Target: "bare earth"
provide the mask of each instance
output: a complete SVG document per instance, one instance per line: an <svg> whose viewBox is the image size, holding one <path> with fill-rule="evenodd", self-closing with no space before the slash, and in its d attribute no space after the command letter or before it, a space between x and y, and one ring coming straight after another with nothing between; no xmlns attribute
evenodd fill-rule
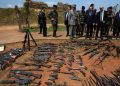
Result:
<svg viewBox="0 0 120 86"><path fill-rule="evenodd" d="M18 26L16 25L17 26L13 25L15 26L0 26L0 44L9 43L15 42L19 42L24 40L25 33L19 32L18 30ZM57 32L57 36L59 37L56 38L52 37L52 32L47 33L48 35L48 37L43 37L43 35L42 34L38 34L38 32L32 32L33 37L36 39L69 39L69 37L66 37L66 32ZM49 24L48 26L50 26Z"/></svg>

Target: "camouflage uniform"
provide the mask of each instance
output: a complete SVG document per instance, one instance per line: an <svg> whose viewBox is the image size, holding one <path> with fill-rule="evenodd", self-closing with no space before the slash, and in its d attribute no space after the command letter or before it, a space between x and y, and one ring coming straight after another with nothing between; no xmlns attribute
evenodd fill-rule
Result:
<svg viewBox="0 0 120 86"><path fill-rule="evenodd" d="M56 34L58 26L58 13L55 9L54 11L51 11L50 14L48 14L49 19L51 19L51 21L53 28L53 37L56 37Z"/></svg>
<svg viewBox="0 0 120 86"><path fill-rule="evenodd" d="M113 12L107 12L107 22L106 23L107 27L105 32L107 36L108 35L109 35L110 28L111 30L112 28L113 23L113 19L114 15Z"/></svg>
<svg viewBox="0 0 120 86"><path fill-rule="evenodd" d="M81 10L79 14L80 18L80 28L81 28L80 32L80 36L83 36L85 25L85 12L84 11L82 12Z"/></svg>

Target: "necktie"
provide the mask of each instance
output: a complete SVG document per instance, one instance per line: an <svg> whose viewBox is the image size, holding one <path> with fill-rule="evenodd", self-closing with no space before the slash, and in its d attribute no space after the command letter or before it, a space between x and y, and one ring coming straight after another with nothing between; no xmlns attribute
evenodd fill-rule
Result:
<svg viewBox="0 0 120 86"><path fill-rule="evenodd" d="M100 21L104 22L103 21L104 12L101 12L100 19Z"/></svg>
<svg viewBox="0 0 120 86"><path fill-rule="evenodd" d="M100 21L102 21L102 11L100 14Z"/></svg>
<svg viewBox="0 0 120 86"><path fill-rule="evenodd" d="M66 14L66 20L68 20L68 11Z"/></svg>
<svg viewBox="0 0 120 86"><path fill-rule="evenodd" d="M119 14L119 20L120 18L120 12Z"/></svg>

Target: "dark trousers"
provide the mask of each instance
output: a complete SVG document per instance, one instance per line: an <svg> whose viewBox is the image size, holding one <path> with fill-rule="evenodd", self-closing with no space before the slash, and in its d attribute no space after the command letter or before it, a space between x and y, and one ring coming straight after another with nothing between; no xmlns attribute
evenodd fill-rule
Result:
<svg viewBox="0 0 120 86"><path fill-rule="evenodd" d="M84 32L85 24L81 24L80 26L81 28L81 30L80 33L81 31L80 36L83 36Z"/></svg>
<svg viewBox="0 0 120 86"><path fill-rule="evenodd" d="M87 24L87 30L86 37L89 38L90 37L91 38L93 34L93 24Z"/></svg>
<svg viewBox="0 0 120 86"><path fill-rule="evenodd" d="M116 36L117 38L120 37L120 25L116 25Z"/></svg>
<svg viewBox="0 0 120 86"><path fill-rule="evenodd" d="M76 30L76 35L80 36L80 33L81 29L80 24L78 24Z"/></svg>
<svg viewBox="0 0 120 86"><path fill-rule="evenodd" d="M66 36L69 36L69 25L66 25L66 29L67 33Z"/></svg>
<svg viewBox="0 0 120 86"><path fill-rule="evenodd" d="M58 26L58 24L52 24L53 28L53 37L57 36L56 35L57 30Z"/></svg>
<svg viewBox="0 0 120 86"><path fill-rule="evenodd" d="M111 25L107 25L106 24L105 35L109 35L110 29L112 24Z"/></svg>
<svg viewBox="0 0 120 86"><path fill-rule="evenodd" d="M46 37L47 35L47 28L45 24L45 27L43 29L43 36Z"/></svg>
<svg viewBox="0 0 120 86"><path fill-rule="evenodd" d="M47 30L46 23L41 23L40 26L40 32L41 34L43 30L43 36L47 36Z"/></svg>
<svg viewBox="0 0 120 86"><path fill-rule="evenodd" d="M44 25L43 24L43 23L38 24L40 25L40 35L42 33Z"/></svg>
<svg viewBox="0 0 120 86"><path fill-rule="evenodd" d="M115 38L116 34L116 25L114 25L113 31L113 35Z"/></svg>
<svg viewBox="0 0 120 86"><path fill-rule="evenodd" d="M106 25L105 23L99 23L96 31L96 39L98 36L100 30L100 37L103 37L105 35Z"/></svg>

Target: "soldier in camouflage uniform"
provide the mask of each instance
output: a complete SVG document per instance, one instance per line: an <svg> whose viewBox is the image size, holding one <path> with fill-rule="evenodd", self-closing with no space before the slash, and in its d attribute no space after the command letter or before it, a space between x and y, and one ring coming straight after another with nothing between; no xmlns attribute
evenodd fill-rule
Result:
<svg viewBox="0 0 120 86"><path fill-rule="evenodd" d="M51 20L53 28L53 37L56 37L56 34L58 26L58 17L57 6L55 5L53 5L53 10L48 14L48 18Z"/></svg>
<svg viewBox="0 0 120 86"><path fill-rule="evenodd" d="M81 9L79 16L80 14L80 28L81 28L80 32L80 36L83 36L84 32L85 24L85 6L82 6L82 11Z"/></svg>
<svg viewBox="0 0 120 86"><path fill-rule="evenodd" d="M110 29L112 29L113 22L114 14L112 11L112 7L109 7L107 13L107 22L106 23L107 27L105 33L106 35L110 35L109 34Z"/></svg>
<svg viewBox="0 0 120 86"><path fill-rule="evenodd" d="M77 22L76 34L79 38L80 37L80 33L81 29L80 24L80 11L77 11L77 20L76 24Z"/></svg>

